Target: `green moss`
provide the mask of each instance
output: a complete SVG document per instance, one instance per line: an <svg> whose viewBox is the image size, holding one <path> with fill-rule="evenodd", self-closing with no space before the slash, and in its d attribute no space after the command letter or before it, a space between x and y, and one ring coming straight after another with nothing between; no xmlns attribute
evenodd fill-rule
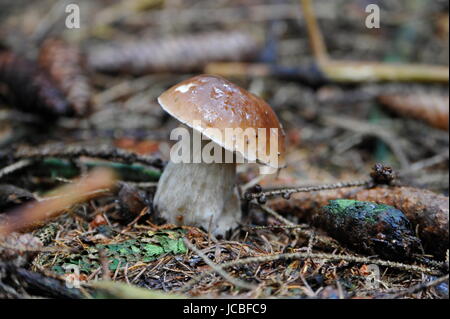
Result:
<svg viewBox="0 0 450 319"><path fill-rule="evenodd" d="M328 205L324 207L324 212L332 215L336 218L347 219L345 218L358 219L363 219L365 222L373 224L377 223L379 214L388 210L395 209L392 207L387 205L361 201L345 199L339 199L337 200L330 200Z"/></svg>

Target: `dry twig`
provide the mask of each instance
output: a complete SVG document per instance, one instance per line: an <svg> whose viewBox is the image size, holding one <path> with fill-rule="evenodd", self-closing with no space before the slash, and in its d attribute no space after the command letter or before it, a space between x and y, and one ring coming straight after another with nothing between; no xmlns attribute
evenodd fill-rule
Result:
<svg viewBox="0 0 450 319"><path fill-rule="evenodd" d="M184 239L184 241L187 247L200 257L201 257L204 262L211 267L214 272L216 272L223 277L223 278L237 287L249 290L253 290L257 287L252 284L247 283L235 278L228 274L221 266L214 263L203 253L199 250L192 244L186 239Z"/></svg>

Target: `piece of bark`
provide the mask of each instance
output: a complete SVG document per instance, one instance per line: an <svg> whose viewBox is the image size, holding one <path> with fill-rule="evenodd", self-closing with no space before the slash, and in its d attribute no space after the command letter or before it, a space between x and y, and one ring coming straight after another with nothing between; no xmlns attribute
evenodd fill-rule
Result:
<svg viewBox="0 0 450 319"><path fill-rule="evenodd" d="M312 221L316 214L320 214L321 208L329 203L329 200L338 199L353 199L361 201L366 201L389 205L401 210L418 231L418 237L421 239L425 252L430 253L441 259L445 258L446 251L449 249L449 198L426 190L409 187L383 187L381 186L370 189L363 188L343 189L328 191L305 193L297 193L292 195L290 200L286 200L281 198L272 199L269 203L271 208L281 213L297 215L301 221Z"/></svg>

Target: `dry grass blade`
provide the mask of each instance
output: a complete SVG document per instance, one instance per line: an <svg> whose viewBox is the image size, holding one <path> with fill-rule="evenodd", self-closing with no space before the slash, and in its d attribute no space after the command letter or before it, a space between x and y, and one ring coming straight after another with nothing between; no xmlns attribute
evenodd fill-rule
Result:
<svg viewBox="0 0 450 319"><path fill-rule="evenodd" d="M449 79L449 68L445 66L418 64L399 64L389 63L369 62L337 61L331 61L321 64L322 69L329 79L341 83L355 83L381 81L404 82L437 82L448 83Z"/></svg>
<svg viewBox="0 0 450 319"><path fill-rule="evenodd" d="M349 82L354 83L378 81L398 81L437 82L449 82L449 69L445 66L418 64L397 64L389 63L367 62L342 61L329 59L324 39L317 22L313 6L310 0L301 0L303 8L310 41L313 53L321 69L329 80L341 83Z"/></svg>
<svg viewBox="0 0 450 319"><path fill-rule="evenodd" d="M391 149L400 163L402 168L409 167L409 161L406 155L399 137L385 127L371 123L367 123L363 121L359 121L351 118L338 116L327 116L323 118L324 122L330 125L338 127L343 129L353 131L365 135L373 136L378 138L388 145Z"/></svg>
<svg viewBox="0 0 450 319"><path fill-rule="evenodd" d="M336 244L332 238L327 237L315 234L313 231L306 229L301 229L302 226L294 223L288 220L266 205L260 205L259 207L265 212L270 215L277 219L285 225L279 228L292 229L293 233L296 233L302 236L309 238L310 240L313 238L324 245L336 249L342 248ZM253 228L258 230L258 227Z"/></svg>
<svg viewBox="0 0 450 319"><path fill-rule="evenodd" d="M24 160L20 160L12 164L7 166L0 169L0 179L5 176L12 173L17 171L32 164L32 161L28 159L22 159Z"/></svg>
<svg viewBox="0 0 450 319"><path fill-rule="evenodd" d="M400 298L426 289L432 287L436 286L442 283L448 282L449 278L449 277L448 273L447 275L443 276L432 281L418 284L406 289L395 289L383 292L382 294L379 294L375 297L382 298Z"/></svg>
<svg viewBox="0 0 450 319"><path fill-rule="evenodd" d="M305 18L309 35L309 40L310 40L313 53L318 62L326 62L328 59L328 55L326 45L316 19L313 6L310 0L301 0L303 10L304 18Z"/></svg>

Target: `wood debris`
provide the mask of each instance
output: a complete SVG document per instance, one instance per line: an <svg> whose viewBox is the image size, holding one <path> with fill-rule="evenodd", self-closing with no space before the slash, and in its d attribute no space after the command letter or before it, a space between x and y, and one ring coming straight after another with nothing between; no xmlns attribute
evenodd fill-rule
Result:
<svg viewBox="0 0 450 319"><path fill-rule="evenodd" d="M419 93L414 93L405 95L401 94L388 94L379 96L379 101L390 110L398 114L406 117L410 117L424 121L434 127L448 131L449 127L449 96L440 95L435 93L429 93L421 92Z"/></svg>
<svg viewBox="0 0 450 319"><path fill-rule="evenodd" d="M449 198L445 196L426 190L409 187L384 187L380 186L372 189L359 188L353 189L342 189L338 190L308 193L301 193L293 194L290 200L286 200L277 198L270 201L270 207L281 213L297 215L301 220L312 220L316 215L321 213L321 207L328 205L330 200L339 199L354 199L360 201L374 202L380 204L384 204L392 206L402 211L409 220L418 231L418 236L422 241L425 251L434 254L439 258L444 258L446 252L449 248L448 244L449 234Z"/></svg>

